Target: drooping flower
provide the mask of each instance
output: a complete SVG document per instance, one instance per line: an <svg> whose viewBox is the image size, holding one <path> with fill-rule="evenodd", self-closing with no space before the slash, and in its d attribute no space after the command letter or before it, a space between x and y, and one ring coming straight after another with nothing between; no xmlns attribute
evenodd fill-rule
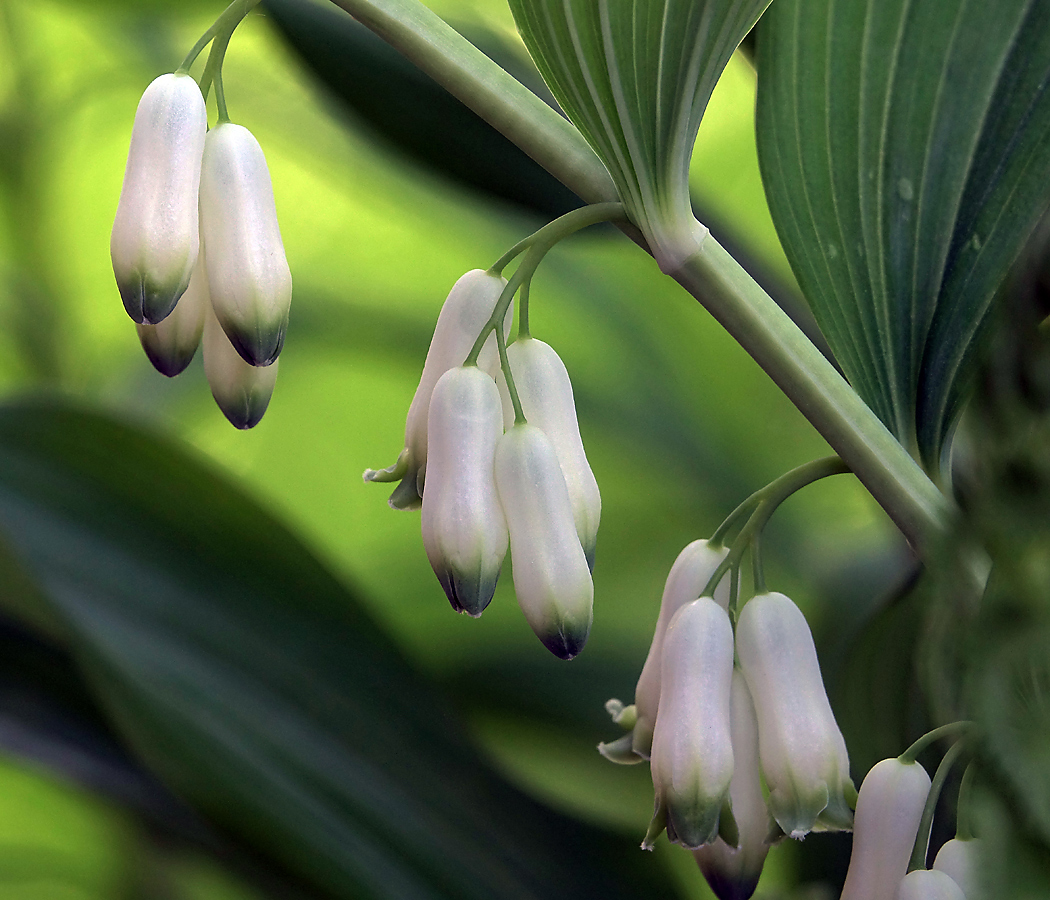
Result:
<svg viewBox="0 0 1050 900"><path fill-rule="evenodd" d="M496 451L495 468L497 489L509 530L514 585L519 605L533 630L548 649L560 658L571 659L579 653L587 639L592 621L593 586L589 568L576 532L568 490L553 445L543 432L534 425L523 423L513 426L500 440Z"/></svg>
<svg viewBox="0 0 1050 900"><path fill-rule="evenodd" d="M841 900L893 900L899 883L906 873L931 781L925 770L917 762L906 763L894 758L881 761L872 768L863 781L859 792L854 820L852 853Z"/></svg>
<svg viewBox="0 0 1050 900"><path fill-rule="evenodd" d="M786 834L799 839L812 830L848 830L853 823L849 802L856 795L849 777L849 762L845 743L828 702L810 629L803 614L789 598L779 593L765 593L750 599L741 611L737 625L736 642L740 665L755 704L759 727L761 769L769 790L768 805L773 817Z"/></svg>
<svg viewBox="0 0 1050 900"><path fill-rule="evenodd" d="M251 366L244 360L230 342L217 319L210 301L205 305L205 318L202 342L203 365L214 399L231 424L240 429L249 429L258 424L266 410L273 392L278 370L278 362L264 367Z"/></svg>
<svg viewBox="0 0 1050 900"><path fill-rule="evenodd" d="M739 669L734 669L732 685L731 731L734 760L733 776L730 785L730 801L738 833L738 846L733 847L720 837L712 843L694 850L694 858L716 896L721 900L748 900L756 889L769 848L770 819L763 794L760 775L758 725L753 703L744 678Z"/></svg>
<svg viewBox="0 0 1050 900"><path fill-rule="evenodd" d="M278 357L284 342L292 290L291 277L278 224L271 182L263 151L254 137L245 127L227 122L210 129L205 142L200 183L200 221L203 242L207 245L207 272L213 310L228 339L246 363L257 367L271 365Z"/></svg>
<svg viewBox="0 0 1050 900"><path fill-rule="evenodd" d="M496 446L503 434L503 420L499 392L491 376L474 366L460 366L446 371L435 385L429 407L428 435L428 486L422 501L422 534L427 556L454 609L478 617L491 600L508 545L508 529L496 491L494 469Z"/></svg>
<svg viewBox="0 0 1050 900"><path fill-rule="evenodd" d="M426 470L428 433L428 413L434 388L441 376L450 369L462 365L492 312L507 282L502 277L481 269L474 269L462 276L451 289L440 311L419 384L411 402L406 423L404 449L394 465L384 470L365 470L364 481L384 481L400 479L400 483L391 496L390 505L397 509L418 508L422 499ZM494 333L486 340L478 361L479 368L495 377L499 364ZM508 333L513 317L513 302L504 321L504 333Z"/></svg>
<svg viewBox="0 0 1050 900"><path fill-rule="evenodd" d="M203 262L205 254L199 253L187 288L174 309L164 320L156 324L135 324L144 352L157 370L167 377L174 377L183 371L190 363L201 341L206 311L210 305L206 276Z"/></svg>
<svg viewBox="0 0 1050 900"><path fill-rule="evenodd" d="M972 838L968 839L955 838L946 842L939 850L932 869L943 872L952 878L961 889L968 900L975 900L980 894L976 873L977 869L977 858L981 851L981 840Z"/></svg>
<svg viewBox="0 0 1050 900"><path fill-rule="evenodd" d="M729 552L727 548L713 545L705 540L697 540L686 546L676 559L665 582L659 615L650 649L635 690L636 721L632 734L632 750L640 757L649 758L654 726L657 720L661 689L661 658L665 633L669 623L682 606L698 598L719 565ZM722 607L727 607L729 598L729 579L723 579L715 593L715 599Z"/></svg>
<svg viewBox="0 0 1050 900"><path fill-rule="evenodd" d="M599 489L587 459L579 429L571 383L566 369L558 355L548 344L530 337L517 339L507 349L508 360L520 402L526 419L545 433L554 445L570 496L576 529L589 564L593 571L596 541L601 509L601 499ZM514 425L514 413L503 377L499 378L504 404L505 425L508 429Z"/></svg>
<svg viewBox="0 0 1050 900"><path fill-rule="evenodd" d="M189 75L167 74L156 78L146 89L136 111L126 169L111 238L111 258L118 287L126 310L136 323L157 324L167 317L187 288L198 253L198 193L207 124L205 104L197 82Z"/></svg>
<svg viewBox="0 0 1050 900"><path fill-rule="evenodd" d="M947 874L938 870L926 870L918 869L907 874L899 883L894 896L896 900L966 900L964 893L957 883Z"/></svg>
<svg viewBox="0 0 1050 900"><path fill-rule="evenodd" d="M709 597L702 597L681 607L666 630L662 655L660 711L652 741L651 768L656 800L654 818L642 847L649 847L665 825L669 839L692 849L713 842L719 834L720 818L728 803L734 760L731 730L731 692L734 652L732 627L727 611Z"/></svg>

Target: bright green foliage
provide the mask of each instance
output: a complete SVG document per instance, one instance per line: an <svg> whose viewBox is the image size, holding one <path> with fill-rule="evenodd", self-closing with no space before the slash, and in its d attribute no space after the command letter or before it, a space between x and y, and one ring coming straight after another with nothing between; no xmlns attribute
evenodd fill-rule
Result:
<svg viewBox="0 0 1050 900"><path fill-rule="evenodd" d="M971 385L982 326L1003 279L1050 197L1050 4L1044 0L1003 0L994 4L967 0L804 0L779 0L760 27L758 129L760 158L773 216L795 272L827 338L854 387L905 445L918 450L932 469Z"/></svg>
<svg viewBox="0 0 1050 900"><path fill-rule="evenodd" d="M609 169L632 218L647 236L659 260L663 244L692 222L688 191L688 168L695 136L714 85L735 49L764 9L769 0L568 0L511 0L511 7L526 44L554 95Z"/></svg>

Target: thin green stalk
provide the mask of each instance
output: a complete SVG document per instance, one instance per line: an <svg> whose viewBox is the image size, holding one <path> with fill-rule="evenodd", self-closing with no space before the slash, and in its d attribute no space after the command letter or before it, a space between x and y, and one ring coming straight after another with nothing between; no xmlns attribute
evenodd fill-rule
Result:
<svg viewBox="0 0 1050 900"><path fill-rule="evenodd" d="M497 347L502 370L505 379L515 416L515 425L527 423L513 377L507 354L506 338L501 327L495 328Z"/></svg>
<svg viewBox="0 0 1050 900"><path fill-rule="evenodd" d="M518 328L517 339L520 340L530 337L529 316L529 301L531 282L531 278L523 282L518 297Z"/></svg>
<svg viewBox="0 0 1050 900"><path fill-rule="evenodd" d="M936 728L928 732L918 739L903 753L898 757L899 761L906 764L914 763L923 751L938 740L955 735L962 735L973 728L973 722L966 720L960 720Z"/></svg>
<svg viewBox="0 0 1050 900"><path fill-rule="evenodd" d="M752 495L733 512L715 532L719 543L734 522L748 510L754 510L739 533L732 541L729 553L716 569L701 594L710 596L725 574L733 568L737 567L744 552L752 544L780 504L798 490L823 478L838 474L845 474L850 471L843 461L837 457L825 457L800 466L781 476Z"/></svg>
<svg viewBox="0 0 1050 900"><path fill-rule="evenodd" d="M177 70L175 74L187 74L197 58L210 41L221 31L227 31L231 34L240 22L261 0L234 0L219 16L209 28L199 39L187 55Z"/></svg>
<svg viewBox="0 0 1050 900"><path fill-rule="evenodd" d="M956 838L960 840L972 840L974 836L972 827L971 814L971 798L973 781L975 776L975 762L971 761L965 770L961 780L957 797L956 812Z"/></svg>
<svg viewBox="0 0 1050 900"><path fill-rule="evenodd" d="M920 821L908 868L909 872L926 868L926 860L934 815L940 794L954 763L965 747L965 741L960 740L945 753L937 769L930 788Z"/></svg>
<svg viewBox="0 0 1050 900"><path fill-rule="evenodd" d="M751 355L816 428L882 506L921 556L930 553L945 525L952 505L865 403L779 307L714 239L708 235L696 252L672 276L701 303ZM617 200L612 179L579 132L560 116L416 0L333 0L416 64L587 202ZM640 244L637 229L626 225L623 230Z"/></svg>
<svg viewBox="0 0 1050 900"><path fill-rule="evenodd" d="M596 224L625 218L624 205L618 202L602 202L581 207L564 214L517 243L501 257L489 270L501 275L503 270L515 257L535 246L545 246L549 249L557 243L578 231Z"/></svg>
<svg viewBox="0 0 1050 900"><path fill-rule="evenodd" d="M750 544L751 548L753 579L753 590L755 595L761 594L766 592L766 588L764 576L764 569L762 564L761 543L761 532L757 532L751 537Z"/></svg>

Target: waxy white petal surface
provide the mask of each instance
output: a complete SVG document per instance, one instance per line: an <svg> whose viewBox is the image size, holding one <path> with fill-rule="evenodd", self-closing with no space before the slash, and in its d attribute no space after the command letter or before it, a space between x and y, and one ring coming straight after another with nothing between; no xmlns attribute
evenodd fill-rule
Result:
<svg viewBox="0 0 1050 900"><path fill-rule="evenodd" d="M205 104L198 85L191 76L168 74L156 78L146 89L137 108L122 188L111 236L111 257L116 280L127 312L136 323L156 324L167 317L187 287L198 253L198 193L207 124Z"/></svg>
<svg viewBox="0 0 1050 900"><path fill-rule="evenodd" d="M494 469L496 447L504 431L499 391L490 375L474 366L453 368L444 373L436 384L429 407L428 484L422 503L422 535L428 558L454 609L477 617L491 600L508 545L508 529L496 492Z"/></svg>
<svg viewBox="0 0 1050 900"><path fill-rule="evenodd" d="M221 123L209 131L205 142L200 188L200 218L202 238L207 248L207 271L213 309L231 343L246 362L258 367L274 363L283 345L291 297L292 281L278 224L272 186L263 151L252 134L239 124Z"/></svg>

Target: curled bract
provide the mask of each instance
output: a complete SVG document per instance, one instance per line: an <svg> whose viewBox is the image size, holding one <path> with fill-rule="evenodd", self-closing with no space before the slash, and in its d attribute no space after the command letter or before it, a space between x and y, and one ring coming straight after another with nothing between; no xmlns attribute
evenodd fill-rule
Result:
<svg viewBox="0 0 1050 900"><path fill-rule="evenodd" d="M702 597L681 607L668 626L662 652L660 714L657 720L652 744L651 769L656 800L654 818L643 846L649 846L665 825L669 840L693 848L711 843L718 837L721 813L728 804L734 761L731 727L731 690L734 658L733 633L728 613L711 598Z"/></svg>
<svg viewBox="0 0 1050 900"><path fill-rule="evenodd" d="M263 152L254 136L244 127L226 121L209 130L205 141L200 181L200 222L203 241L208 249L206 265L213 310L228 339L245 362L257 367L272 365L283 347L291 297L292 281L278 224L271 181Z"/></svg>
<svg viewBox="0 0 1050 900"><path fill-rule="evenodd" d="M804 615L788 597L778 593L762 593L748 601L738 617L736 643L741 668L755 704L759 728L761 768L769 790L768 805L774 819L786 834L799 839L812 830L848 830L852 825L850 802L856 796L849 774L849 762L845 742L835 720L825 692L813 639Z"/></svg>
<svg viewBox="0 0 1050 900"><path fill-rule="evenodd" d="M189 75L163 74L146 88L136 111L124 179L111 236L111 258L118 287L126 310L136 323L157 324L166 318L186 289L198 255L198 194L207 125L205 103L197 83Z"/></svg>
<svg viewBox="0 0 1050 900"><path fill-rule="evenodd" d="M590 571L576 532L568 490L552 443L540 429L522 422L508 430L497 446L495 464L497 490L509 530L514 585L519 605L533 630L548 649L560 658L571 659L579 653L586 641L592 621L593 586Z"/></svg>
<svg viewBox="0 0 1050 900"><path fill-rule="evenodd" d="M382 470L365 470L364 481L401 481L390 497L390 505L397 509L419 508L423 494L427 457L429 407L435 386L444 373L463 364L493 310L507 282L499 275L477 268L464 274L451 289L440 311L428 351L420 380L410 405L406 421L404 449L394 465ZM495 376L499 363L494 333L486 340L478 361L479 368ZM509 332L514 310L511 303L504 320L504 333Z"/></svg>
<svg viewBox="0 0 1050 900"><path fill-rule="evenodd" d="M499 392L491 376L474 366L460 367L447 370L435 386L429 407L428 486L422 501L422 534L427 556L454 609L475 616L480 615L492 598L508 544L508 529L496 491L494 469L496 446L504 431Z"/></svg>

